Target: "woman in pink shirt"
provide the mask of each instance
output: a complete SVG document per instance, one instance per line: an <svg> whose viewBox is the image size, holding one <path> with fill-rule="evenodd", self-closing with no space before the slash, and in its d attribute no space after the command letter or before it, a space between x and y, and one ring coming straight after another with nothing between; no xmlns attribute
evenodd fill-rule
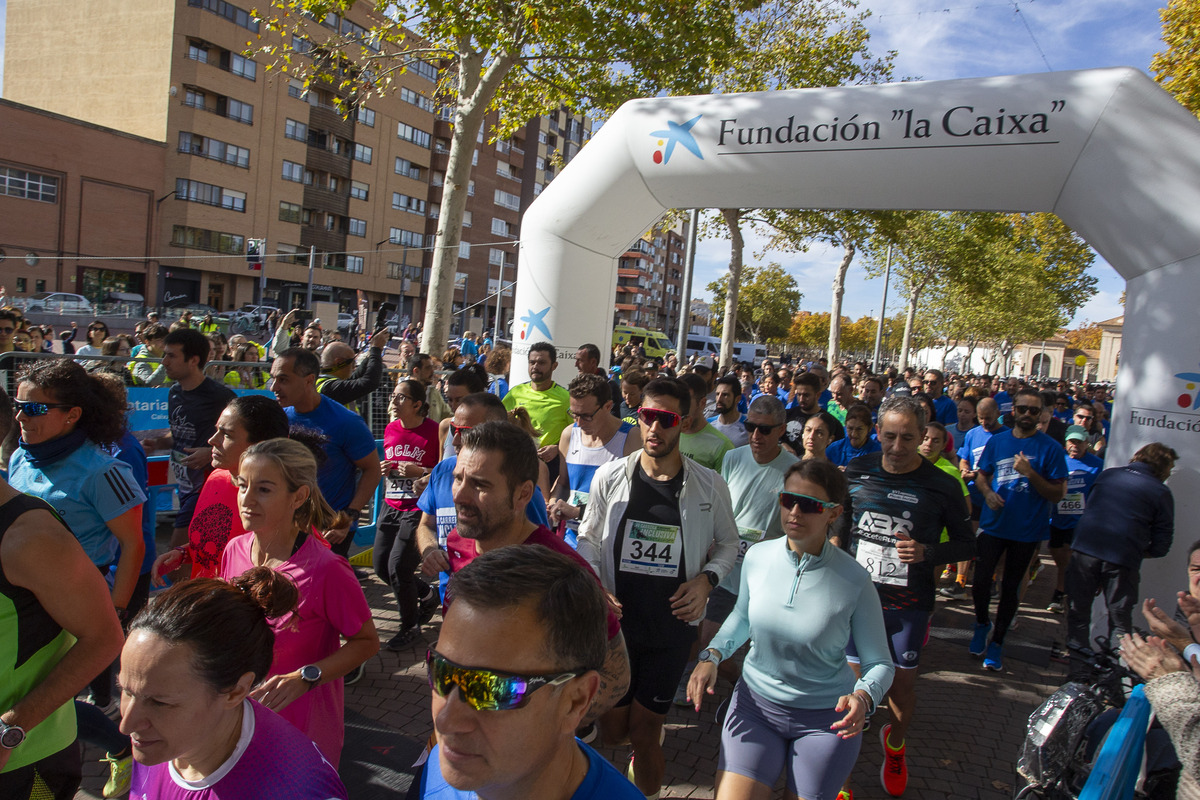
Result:
<svg viewBox="0 0 1200 800"><path fill-rule="evenodd" d="M384 457L381 464L386 506L378 523L373 552L374 569L379 578L392 587L400 614L400 630L384 646L395 651L411 645L420 635L421 611L426 608L431 615L437 604L437 596L428 585L415 576L415 570L420 561L414 534L422 517L417 502L419 494L414 488L416 481L430 473L439 460L439 424L428 418L425 386L417 380L405 380L398 384L392 398L392 406L396 419L386 427L384 435Z"/></svg>
<svg viewBox="0 0 1200 800"><path fill-rule="evenodd" d="M254 567L265 566L290 576L300 592L300 604L292 619L271 621L275 634L274 659L266 680L251 696L289 721L315 741L327 760L337 767L344 739L343 677L377 653L380 646L365 596L348 562L317 541L315 530L328 530L344 523L323 498L317 484L317 462L310 449L297 441L278 438L252 445L242 456L237 481L240 516L244 528L250 532L230 540L221 559L220 577L230 580Z"/></svg>
<svg viewBox="0 0 1200 800"><path fill-rule="evenodd" d="M188 563L192 564L191 578L216 576L223 551L229 539L245 533L238 510L236 481L241 455L254 443L288 436L289 423L286 414L273 398L260 395L238 396L228 404L219 417L214 435L207 442L212 448L212 465L214 469L203 485L188 532L189 540L187 544L164 553L157 558L152 571L154 586L164 584L163 576Z"/></svg>

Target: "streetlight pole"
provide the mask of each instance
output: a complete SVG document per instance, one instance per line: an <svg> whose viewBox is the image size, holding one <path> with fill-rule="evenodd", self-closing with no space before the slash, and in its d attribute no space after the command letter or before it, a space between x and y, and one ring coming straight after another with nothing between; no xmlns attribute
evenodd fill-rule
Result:
<svg viewBox="0 0 1200 800"><path fill-rule="evenodd" d="M890 269L892 258L892 247L889 243L887 253L885 271L885 280L881 303L881 307L875 340L872 364L872 372L878 373L879 368L879 362L884 320L886 317L886 306L888 287L890 280Z"/></svg>

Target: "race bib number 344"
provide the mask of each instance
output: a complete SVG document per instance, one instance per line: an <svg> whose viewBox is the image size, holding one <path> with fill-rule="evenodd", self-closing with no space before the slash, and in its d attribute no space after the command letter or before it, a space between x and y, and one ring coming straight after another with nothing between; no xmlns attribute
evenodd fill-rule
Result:
<svg viewBox="0 0 1200 800"><path fill-rule="evenodd" d="M620 568L623 572L653 576L676 577L679 572L682 544L679 526L662 525L634 520L626 520Z"/></svg>

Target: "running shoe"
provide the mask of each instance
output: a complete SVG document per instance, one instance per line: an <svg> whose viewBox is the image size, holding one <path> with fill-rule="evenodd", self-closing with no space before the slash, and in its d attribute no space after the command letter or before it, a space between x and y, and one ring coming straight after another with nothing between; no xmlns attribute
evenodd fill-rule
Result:
<svg viewBox="0 0 1200 800"><path fill-rule="evenodd" d="M893 748L887 739L893 726L889 723L881 729L880 736L884 752L884 759L880 769L880 777L882 786L888 794L894 797L902 796L907 786L908 776L905 753L907 745L903 744L898 748Z"/></svg>
<svg viewBox="0 0 1200 800"><path fill-rule="evenodd" d="M675 707L686 708L692 705L687 699L688 681L691 674L689 670L684 670L683 677L678 685L672 702Z"/></svg>
<svg viewBox="0 0 1200 800"><path fill-rule="evenodd" d="M976 624L974 628L974 634L969 649L970 654L976 656L984 655L987 645L987 640L992 628L991 622L982 624Z"/></svg>
<svg viewBox="0 0 1200 800"><path fill-rule="evenodd" d="M127 796L130 791L132 768L132 753L123 757L118 757L109 753L100 761L109 763L109 777L102 791L102 797L107 798L115 798Z"/></svg>
<svg viewBox="0 0 1200 800"><path fill-rule="evenodd" d="M1002 655L1002 645L993 642L988 645L986 655L983 662L984 670L1000 672L1003 666Z"/></svg>
<svg viewBox="0 0 1200 800"><path fill-rule="evenodd" d="M1051 601L1047 606L1046 610L1053 613L1060 614L1064 613L1066 600L1065 592L1060 592L1056 590Z"/></svg>
<svg viewBox="0 0 1200 800"><path fill-rule="evenodd" d="M387 650L395 652L402 650L416 643L421 638L421 629L420 625L415 625L410 628L401 631L388 640L384 646Z"/></svg>
<svg viewBox="0 0 1200 800"><path fill-rule="evenodd" d="M943 583L954 578L955 574L955 570L951 566L947 566L941 574L940 579Z"/></svg>
<svg viewBox="0 0 1200 800"><path fill-rule="evenodd" d="M1050 659L1058 663L1069 663L1069 652L1060 642L1053 642L1050 648Z"/></svg>
<svg viewBox="0 0 1200 800"><path fill-rule="evenodd" d="M942 587L938 589L938 593L942 596L951 599L961 599L965 594L965 587L961 584L954 582L947 586Z"/></svg>
<svg viewBox="0 0 1200 800"><path fill-rule="evenodd" d="M419 599L419 613L418 620L421 625L428 624L437 612L439 607L439 593L431 589L427 595Z"/></svg>
<svg viewBox="0 0 1200 800"><path fill-rule="evenodd" d="M853 800L853 792L850 790L841 790L837 796L836 800Z"/></svg>
<svg viewBox="0 0 1200 800"><path fill-rule="evenodd" d="M93 693L89 692L86 702L100 709L106 716L115 721L120 718L120 705L119 698L113 698L106 704L101 704Z"/></svg>

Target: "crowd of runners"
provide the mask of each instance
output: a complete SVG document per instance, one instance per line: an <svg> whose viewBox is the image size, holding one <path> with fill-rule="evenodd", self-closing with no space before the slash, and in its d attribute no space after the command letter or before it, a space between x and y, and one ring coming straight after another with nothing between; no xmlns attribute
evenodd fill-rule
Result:
<svg viewBox="0 0 1200 800"><path fill-rule="evenodd" d="M852 799L850 776L870 728L883 751L882 786L891 797L906 794L922 655L937 597L972 603L976 619L970 648L984 672L1004 672L1004 645L1044 541L1059 571L1049 610L1067 617L1065 642L1085 653L1093 596L1105 596L1113 636L1129 635L1141 558L1166 555L1175 530L1168 477L1178 454L1157 443L1103 474L1112 397L1106 386L909 370L872 375L865 364L684 364L617 349L606 372L598 346L582 345L568 367L549 343L533 343L525 357L529 382L507 385L510 351L472 337L435 359L401 336L398 370L382 368L388 332L361 337L361 350L285 316L267 345L238 342L262 367L212 369L217 338L189 325L143 325L123 365L62 356L23 366L0 401L8 483L0 484L0 659L0 773L0 798L72 798L79 784L79 740L103 748L109 772L105 798L346 798L337 770L344 740L343 688L378 651L425 647L431 703L430 741L409 797L654 798L663 791L665 719L672 705L705 708L719 683L730 684L714 778L717 798L766 798L782 776L790 798ZM349 553L363 516L381 487L371 565L398 605L399 630L378 633ZM168 385L170 435L140 441L124 428L128 385ZM146 452L168 451L180 498L169 550L158 554ZM390 397L381 446L356 405L381 390ZM0 350L9 350L20 315L0 309ZM257 388L260 369L271 394L236 396L230 387ZM628 754L611 765L589 743Z"/></svg>

